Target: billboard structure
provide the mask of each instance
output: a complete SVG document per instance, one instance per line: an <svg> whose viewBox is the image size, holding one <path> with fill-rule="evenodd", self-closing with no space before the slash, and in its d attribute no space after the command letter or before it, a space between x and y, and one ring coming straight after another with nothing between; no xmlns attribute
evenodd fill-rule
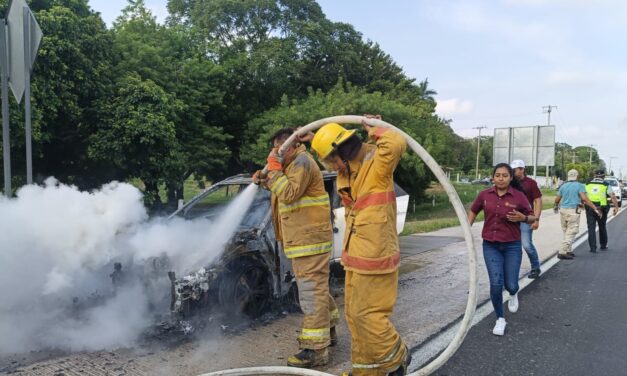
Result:
<svg viewBox="0 0 627 376"><path fill-rule="evenodd" d="M520 159L524 161L527 166L534 166L534 178L536 175L536 170L538 166L543 166L550 167L554 166L555 146L555 126L532 126L528 127L520 127L498 128L494 128L493 153L493 165L500 163L509 163L513 160Z"/></svg>

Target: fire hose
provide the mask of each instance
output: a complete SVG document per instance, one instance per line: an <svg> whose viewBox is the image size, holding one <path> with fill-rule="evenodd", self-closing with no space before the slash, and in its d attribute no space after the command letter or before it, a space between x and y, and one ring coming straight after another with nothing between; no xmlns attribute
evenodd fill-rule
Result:
<svg viewBox="0 0 627 376"><path fill-rule="evenodd" d="M371 126L390 128L402 134L405 138L408 145L423 161L431 170L445 190L458 218L463 231L468 253L469 283L469 290L467 303L464 315L458 330L450 343L434 360L415 372L409 374L408 376L422 376L429 375L443 365L456 351L463 341L470 327L475 312L476 304L477 277L476 256L470 225L467 220L465 209L456 191L439 165L421 145L406 133L392 125L382 120L352 115L346 115L326 118L315 121L299 129L286 140L279 149L279 155L282 155L287 148L296 141L298 136L312 132L328 123L351 124L362 124L362 121ZM229 375L233 376L256 375L289 375L312 376L332 376L332 374L314 370L281 366L261 366L219 371L203 374L198 376L216 376ZM268 172L266 167L263 172Z"/></svg>

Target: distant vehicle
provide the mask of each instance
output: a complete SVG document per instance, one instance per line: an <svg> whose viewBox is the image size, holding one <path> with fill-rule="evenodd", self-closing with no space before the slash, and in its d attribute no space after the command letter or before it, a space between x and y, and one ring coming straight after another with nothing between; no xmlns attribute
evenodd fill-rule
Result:
<svg viewBox="0 0 627 376"><path fill-rule="evenodd" d="M606 176L604 182L609 185L608 190L609 190L613 191L615 195L618 202L619 207L623 206L622 205L622 190L621 190L619 181L616 177L610 176Z"/></svg>
<svg viewBox="0 0 627 376"><path fill-rule="evenodd" d="M471 184L476 185L485 185L487 186L492 185L492 181L490 177L486 177L481 179L475 180L472 181Z"/></svg>
<svg viewBox="0 0 627 376"><path fill-rule="evenodd" d="M179 277L170 272L172 298L171 310L184 316L199 308L207 308L216 304L222 307L231 307L237 314L242 313L253 318L259 316L272 300L286 296L295 285L290 261L285 256L280 243L276 239L271 217L271 194L267 190L259 189L253 202L237 231L229 243L220 259L191 274ZM216 183L195 197L169 217L180 217L191 220L195 218L212 218L240 192L253 182L249 175L237 175ZM333 252L330 263L340 263L345 227L344 209L336 189L336 172L323 172L325 189L329 195L332 210L329 214L332 221L333 235ZM395 183L397 210L397 233L403 230L410 196Z"/></svg>

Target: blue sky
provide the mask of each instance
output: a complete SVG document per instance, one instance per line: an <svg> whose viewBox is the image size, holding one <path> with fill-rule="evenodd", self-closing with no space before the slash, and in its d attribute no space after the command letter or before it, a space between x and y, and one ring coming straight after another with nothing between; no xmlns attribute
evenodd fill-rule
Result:
<svg viewBox="0 0 627 376"><path fill-rule="evenodd" d="M386 2L375 0L318 0L328 19L350 23L368 39L375 41L412 77L419 81L428 78L431 88L437 91L438 114L452 120L452 128L463 137L477 136L473 127L484 126L483 134L491 134L496 127L547 125L547 116L541 107L549 105L558 106L551 112L551 123L556 126L556 140L576 146L594 144L608 165L612 156L612 169L627 176L627 49L624 44L627 37L627 1L619 0L412 0L391 0ZM91 7L100 13L109 26L126 4L126 0L90 0ZM166 0L146 0L146 4L161 21L167 16Z"/></svg>

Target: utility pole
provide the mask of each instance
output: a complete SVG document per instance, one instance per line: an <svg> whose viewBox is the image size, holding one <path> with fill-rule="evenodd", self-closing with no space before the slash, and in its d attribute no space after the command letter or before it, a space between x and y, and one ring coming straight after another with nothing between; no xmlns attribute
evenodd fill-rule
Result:
<svg viewBox="0 0 627 376"><path fill-rule="evenodd" d="M479 170L478 172L479 165L480 145L481 130L484 129L488 128L484 126L479 126L481 127L475 127L472 129L477 129L478 131L477 144L476 166L476 180L480 179L479 178Z"/></svg>
<svg viewBox="0 0 627 376"><path fill-rule="evenodd" d="M536 177L537 161L539 145L538 146L539 132L539 127L536 127L536 140L535 144L536 150L534 164L534 180ZM544 112L546 112L548 116L547 121L547 126L551 126L551 122L550 117L552 109L557 109L557 106L552 105L542 106ZM548 180L549 172L549 167L547 164L546 169L546 176Z"/></svg>
<svg viewBox="0 0 627 376"><path fill-rule="evenodd" d="M612 156L608 159L610 159L609 168L608 175L612 174L612 161L613 159L617 159L617 157L613 156Z"/></svg>
<svg viewBox="0 0 627 376"><path fill-rule="evenodd" d="M597 146L598 145L590 144L588 145L589 149L589 164L592 165L592 153L593 147Z"/></svg>
<svg viewBox="0 0 627 376"><path fill-rule="evenodd" d="M543 112L548 114L547 125L551 125L550 117L552 109L556 109L559 107L551 105L547 105L542 107L544 111Z"/></svg>
<svg viewBox="0 0 627 376"><path fill-rule="evenodd" d="M562 147L561 151L560 149L561 159L561 174L560 178L563 180L567 179L566 178L566 173L564 170L564 155L565 150L563 146Z"/></svg>

